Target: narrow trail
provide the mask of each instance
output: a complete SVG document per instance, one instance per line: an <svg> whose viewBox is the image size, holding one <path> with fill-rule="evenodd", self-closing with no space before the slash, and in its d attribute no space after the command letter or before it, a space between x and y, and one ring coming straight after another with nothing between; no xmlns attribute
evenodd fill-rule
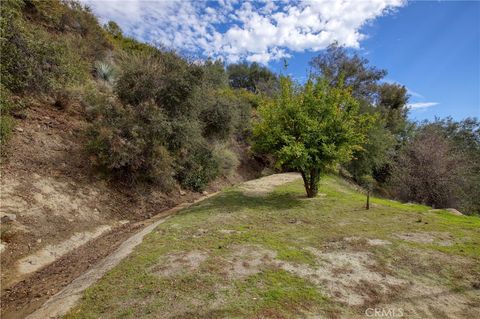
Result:
<svg viewBox="0 0 480 319"><path fill-rule="evenodd" d="M115 238L116 242L115 250L110 254L96 260L93 266L89 267L87 271L82 273L77 273L73 278L71 273L70 275L69 283L60 290L48 299L27 299L27 303L18 309L12 309L2 314L2 318L8 319L17 318L39 319L52 318L57 318L64 315L77 303L82 296L84 291L104 276L110 270L121 262L125 258L142 242L144 237L160 225L178 212L217 194L217 192L201 197L193 202L180 204L153 217L147 220L133 224L125 225L126 230L122 233L123 237L119 238ZM240 185L239 189L248 194L254 196L264 196L271 192L276 187L300 178L300 175L295 173L286 173L282 174L276 174L253 180L244 183ZM103 240L105 244L109 244L109 238L107 235ZM58 271L70 271L72 267L63 269L61 267ZM31 290L28 295L31 296ZM41 273L37 275L41 277Z"/></svg>

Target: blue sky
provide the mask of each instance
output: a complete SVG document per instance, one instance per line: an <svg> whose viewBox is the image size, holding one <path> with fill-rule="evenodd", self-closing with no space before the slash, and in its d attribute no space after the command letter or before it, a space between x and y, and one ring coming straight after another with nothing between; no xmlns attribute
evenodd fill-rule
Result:
<svg viewBox="0 0 480 319"><path fill-rule="evenodd" d="M385 81L401 83L407 87L411 95L411 106L410 117L415 120L449 116L460 119L470 116L480 117L480 1L428 1L406 2L402 0L310 1L273 1L267 0L252 2L232 0L206 1L159 1L111 0L107 1L81 0L88 4L103 22L111 19L119 23L125 33L140 40L172 48L186 55L198 58L212 57L234 62L244 60L261 62L280 72L285 57L289 64L288 73L301 80L307 73L309 60L334 40L357 51L374 65L389 71Z"/></svg>

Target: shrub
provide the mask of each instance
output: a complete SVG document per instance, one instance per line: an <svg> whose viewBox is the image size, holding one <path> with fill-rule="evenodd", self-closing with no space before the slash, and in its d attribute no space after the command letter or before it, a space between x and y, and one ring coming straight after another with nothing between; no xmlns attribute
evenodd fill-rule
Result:
<svg viewBox="0 0 480 319"><path fill-rule="evenodd" d="M233 175L235 171L239 164L239 160L236 153L229 149L224 145L217 145L214 147L213 154L214 158L218 165L219 173L222 176L229 177Z"/></svg>
<svg viewBox="0 0 480 319"><path fill-rule="evenodd" d="M211 151L205 146L198 146L191 150L179 161L176 177L177 179L184 188L190 189L196 191L202 191L208 184L210 182L218 176L218 164L213 156Z"/></svg>
<svg viewBox="0 0 480 319"><path fill-rule="evenodd" d="M168 145L170 150L174 152L179 152L183 149L189 150L193 148L197 145L204 143L204 139L202 136L202 129L200 124L197 119L193 119L187 116L183 116L174 119L171 123L171 129L170 134L168 140Z"/></svg>
<svg viewBox="0 0 480 319"><path fill-rule="evenodd" d="M89 132L90 140L88 147L94 164L114 177L129 182L143 181L159 183L166 191L172 186L173 182L172 158L165 146L165 142L170 130L169 124L161 109L151 102L145 102L134 107L127 105L123 105L113 97L102 96L96 100L102 104L97 106L95 110L96 117Z"/></svg>
<svg viewBox="0 0 480 319"><path fill-rule="evenodd" d="M234 125L237 121L238 113L231 100L226 97L221 96L217 96L212 99L213 101L201 112L201 119L204 124L204 135L208 138L212 138L222 140L224 140L230 136L233 130Z"/></svg>
<svg viewBox="0 0 480 319"><path fill-rule="evenodd" d="M163 85L162 76L164 72L164 66L158 58L148 54L141 53L127 55L125 54L120 57L121 66L121 71L116 82L115 92L122 102L129 104L136 105L149 100L154 100L160 87Z"/></svg>
<svg viewBox="0 0 480 319"><path fill-rule="evenodd" d="M401 150L393 167L391 180L390 183L397 197L405 201L413 201L425 204L439 208L454 207L458 204L459 198L459 192L462 188L462 173L465 169L465 162L460 156L453 151L453 145L435 129L429 128L418 133L408 145Z"/></svg>
<svg viewBox="0 0 480 319"><path fill-rule="evenodd" d="M129 104L136 105L148 100L154 100L156 104L162 107L170 118L174 118L180 116L184 116L194 111L197 105L191 102L190 98L201 80L201 68L189 64L173 53L159 51L157 54L144 53L126 54L121 57L121 71L117 80L115 88L115 92L122 101Z"/></svg>
<svg viewBox="0 0 480 319"><path fill-rule="evenodd" d="M115 72L113 66L105 62L100 61L96 61L94 65L94 67L96 74L97 78L98 78L110 84L111 85L113 85L115 80Z"/></svg>
<svg viewBox="0 0 480 319"><path fill-rule="evenodd" d="M241 90L226 89L216 92L224 101L225 99L231 106L233 114L233 121L232 126L237 137L246 139L251 137L252 129L251 123L252 115L252 110L256 108L259 104L266 100L266 99L261 96L246 90Z"/></svg>
<svg viewBox="0 0 480 319"><path fill-rule="evenodd" d="M10 114L13 104L10 93L4 86L0 84L0 142L1 152L3 155L3 147L7 141L11 133L14 123L12 116Z"/></svg>
<svg viewBox="0 0 480 319"><path fill-rule="evenodd" d="M448 117L445 121L437 119L432 122L426 122L415 128L413 137L398 153L397 160L393 163L390 187L396 196L405 201L415 201L441 208L451 207L459 209L463 214L480 214L480 206L479 194L480 186L480 122L474 118L470 118L457 122Z"/></svg>
<svg viewBox="0 0 480 319"><path fill-rule="evenodd" d="M49 93L53 90L75 83L81 83L88 76L91 63L88 59L92 57L101 57L107 46L101 32L101 28L97 27L100 32L93 32L97 21L90 13L75 7L70 8L65 5L55 2L30 1L26 2L9 0L1 3L0 38L1 56L0 71L2 75L2 82L12 93ZM52 32L50 28L61 30L55 27L67 12L74 15L78 15L78 20L84 19L89 20L90 29L75 33L62 33Z"/></svg>
<svg viewBox="0 0 480 319"><path fill-rule="evenodd" d="M40 30L26 28L21 18L19 4L10 0L7 4L2 4L2 10L0 27L1 35L0 39L2 60L0 65L2 77L2 82L7 88L16 93L24 91L28 88L31 90L43 90L50 85L51 79L49 78L56 64L54 49L45 42L45 33Z"/></svg>

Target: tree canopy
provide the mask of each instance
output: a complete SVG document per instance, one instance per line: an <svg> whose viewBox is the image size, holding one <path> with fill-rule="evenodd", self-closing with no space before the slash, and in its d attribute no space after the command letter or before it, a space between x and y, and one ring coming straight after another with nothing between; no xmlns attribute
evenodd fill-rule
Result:
<svg viewBox="0 0 480 319"><path fill-rule="evenodd" d="M260 119L254 127L255 146L256 151L272 154L278 166L300 172L303 178L308 197L314 197L318 192L318 185L321 175L336 163L347 161L351 158L352 152L360 147L365 138L364 132L371 116L358 114L359 104L352 96L349 89L344 88L340 82L337 86L331 86L327 79L321 78L309 81L303 86L296 88L289 78L281 78L281 94L275 102L262 105L259 109Z"/></svg>
<svg viewBox="0 0 480 319"><path fill-rule="evenodd" d="M275 94L278 90L278 79L275 73L274 73L266 67L262 66L255 62L250 64L245 62L241 63L228 65L227 71L231 87L237 89L242 88L250 91L254 93L264 93L270 96Z"/></svg>

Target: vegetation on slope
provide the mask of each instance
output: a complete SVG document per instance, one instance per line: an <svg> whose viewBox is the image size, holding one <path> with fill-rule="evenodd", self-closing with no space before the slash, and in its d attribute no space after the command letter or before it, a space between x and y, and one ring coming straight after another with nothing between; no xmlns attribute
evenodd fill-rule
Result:
<svg viewBox="0 0 480 319"><path fill-rule="evenodd" d="M251 158L249 146L256 141L252 134L252 119L258 119L257 107L275 104L280 92L280 77L266 67L253 63L224 64L220 61L193 62L177 53L140 42L125 35L116 23L111 21L102 27L88 8L74 1L7 0L2 2L0 23L1 73L0 101L2 153L8 153L8 138L16 121L25 120L27 107L32 104L52 106L67 113L73 109L89 122L85 148L93 168L108 178L127 183L147 183L168 191L177 183L192 190L201 191L219 175L229 176L235 171L239 156ZM444 208L452 206L467 214L480 213L480 205L478 201L480 170L480 123L476 118L456 122L450 119L418 124L408 121L408 92L403 85L383 82L387 72L370 65L366 59L334 43L311 61L311 81L316 82L320 77L332 89L341 83L358 104L360 115L373 118L368 126L354 125L357 131L365 129L363 142L348 142L355 146L350 155L345 157L341 167L334 167L358 183L386 197L417 202ZM254 156L267 165L279 160L276 150L263 149ZM314 158L314 167L326 167L332 162L324 155ZM424 147L434 148L438 141L443 148L430 152ZM308 84L295 83L300 92ZM421 159L428 153L436 155L426 160ZM287 169L287 164L277 169ZM418 170L429 173L417 174Z"/></svg>
<svg viewBox="0 0 480 319"><path fill-rule="evenodd" d="M246 138L249 134L252 107L262 93L258 90L254 93L244 89L231 89L224 65L218 61L207 61L202 64L194 63L173 52L153 47L123 35L121 29L112 21L101 27L89 9L74 1L62 1L10 0L2 3L1 38L1 73L2 149L7 149L6 144L15 120L25 120L24 108L35 101L48 107L53 106L68 113L72 109L81 113L88 122L86 150L90 156L92 166L109 178L128 183L152 183L166 191L170 191L176 182L189 189L201 191L220 174L227 176L232 174L238 165L239 149L246 148ZM276 75L265 69L261 75L254 78L256 82L267 76L272 84Z"/></svg>
<svg viewBox="0 0 480 319"><path fill-rule="evenodd" d="M480 272L479 217L456 216L444 210L432 210L427 206L402 204L374 197L371 211L363 210L364 196L352 185L337 177L329 176L321 180L320 195L312 199L305 198L301 179L280 188L266 197L246 195L241 188L233 188L182 212L161 225L136 249L132 255L111 271L97 284L86 291L81 303L68 314L65 318L224 318L259 317L290 318L320 315L329 318L362 316L368 307L402 308L404 315L409 318L474 316L480 304L477 291Z"/></svg>

